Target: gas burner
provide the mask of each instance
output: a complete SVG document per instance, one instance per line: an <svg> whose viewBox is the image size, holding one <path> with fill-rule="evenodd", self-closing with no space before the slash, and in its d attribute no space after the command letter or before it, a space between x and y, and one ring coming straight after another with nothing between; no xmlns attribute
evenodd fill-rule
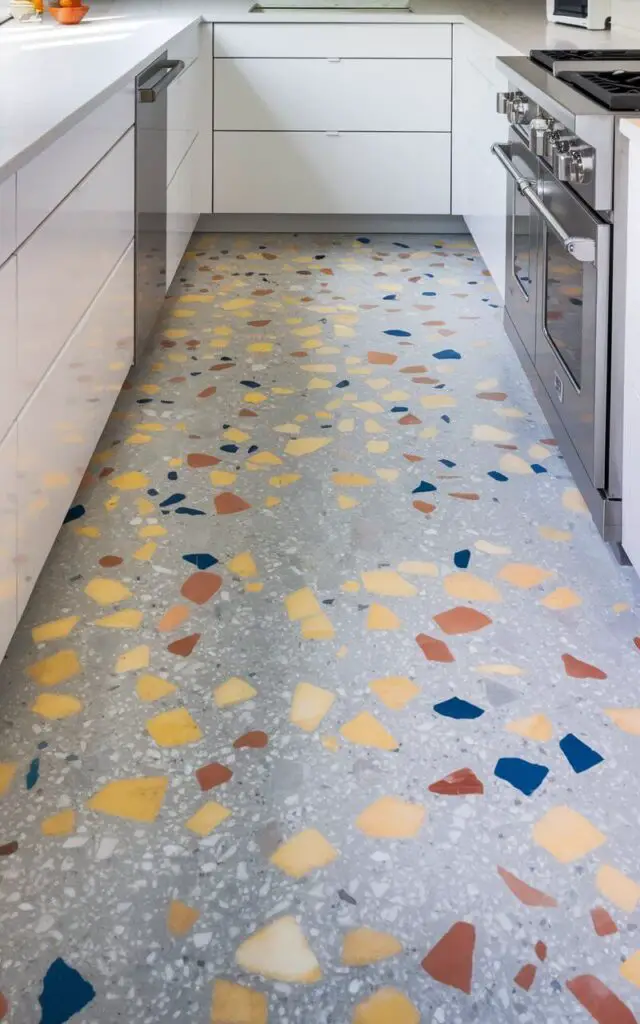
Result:
<svg viewBox="0 0 640 1024"><path fill-rule="evenodd" d="M565 49L561 50L530 50L530 58L536 63L552 71L555 62L564 61L596 61L600 60L613 61L621 61L640 60L640 50L625 49L613 49L609 50L597 49L586 49L574 50Z"/></svg>
<svg viewBox="0 0 640 1024"><path fill-rule="evenodd" d="M560 73L558 77L574 86L582 92L594 98L609 110L614 111L640 111L640 73L621 70L619 71L595 72L564 71Z"/></svg>

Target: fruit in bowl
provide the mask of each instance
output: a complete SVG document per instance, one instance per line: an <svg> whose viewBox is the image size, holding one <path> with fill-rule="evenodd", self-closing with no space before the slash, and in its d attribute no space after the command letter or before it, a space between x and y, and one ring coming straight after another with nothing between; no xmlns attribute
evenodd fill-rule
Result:
<svg viewBox="0 0 640 1024"><path fill-rule="evenodd" d="M72 0L60 0L59 4L55 5L50 5L49 10L51 14L55 17L59 24L77 24L82 21L89 9L88 5Z"/></svg>

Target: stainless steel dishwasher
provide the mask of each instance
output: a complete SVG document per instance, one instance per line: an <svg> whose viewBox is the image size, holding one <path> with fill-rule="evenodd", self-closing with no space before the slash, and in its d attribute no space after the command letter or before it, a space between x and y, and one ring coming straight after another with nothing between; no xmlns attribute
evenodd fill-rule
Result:
<svg viewBox="0 0 640 1024"><path fill-rule="evenodd" d="M185 68L184 61L168 59L167 50L136 78L136 103L135 192L136 214L135 257L135 362L139 361L152 332L165 298L166 289L167 179L167 89Z"/></svg>

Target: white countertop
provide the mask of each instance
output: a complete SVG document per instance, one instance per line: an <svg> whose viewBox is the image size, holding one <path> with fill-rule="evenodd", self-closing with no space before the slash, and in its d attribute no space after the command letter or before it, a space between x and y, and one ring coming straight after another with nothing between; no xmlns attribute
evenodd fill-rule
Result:
<svg viewBox="0 0 640 1024"><path fill-rule="evenodd" d="M601 47L640 47L640 34L624 29L601 33L547 24L543 0L410 0L414 13L381 13L343 14L338 11L249 14L251 0L94 0L89 16L77 27L59 26L48 16L43 24L19 24L12 22L0 27L0 180L16 170L150 62L176 34L201 17L208 21L289 22L428 22L467 22L505 41L505 55L528 52L530 48Z"/></svg>

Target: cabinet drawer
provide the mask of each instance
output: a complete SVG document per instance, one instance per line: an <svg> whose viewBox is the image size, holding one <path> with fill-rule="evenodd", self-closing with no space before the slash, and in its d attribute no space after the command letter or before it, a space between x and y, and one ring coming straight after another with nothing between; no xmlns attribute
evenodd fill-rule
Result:
<svg viewBox="0 0 640 1024"><path fill-rule="evenodd" d="M343 134L266 132L216 132L214 144L214 213L367 214L444 214L450 212L450 133L347 133Z"/></svg>
<svg viewBox="0 0 640 1024"><path fill-rule="evenodd" d="M16 249L16 178L14 174L0 183L0 265Z"/></svg>
<svg viewBox="0 0 640 1024"><path fill-rule="evenodd" d="M0 330L1 334L0 353L0 439L4 436L8 428L14 420L19 410L17 379L17 261L14 255L0 269Z"/></svg>
<svg viewBox="0 0 640 1024"><path fill-rule="evenodd" d="M353 131L406 132L451 131L451 61L445 60L281 59L219 59L214 62L214 127L219 130L242 131Z"/></svg>
<svg viewBox="0 0 640 1024"><path fill-rule="evenodd" d="M89 306L109 274L132 240L134 231L134 135L132 129L126 135L18 251L18 372L22 403L31 394Z"/></svg>
<svg viewBox="0 0 640 1024"><path fill-rule="evenodd" d="M132 83L111 97L20 170L17 175L17 228L19 245L49 215L134 123L135 93Z"/></svg>
<svg viewBox="0 0 640 1024"><path fill-rule="evenodd" d="M196 141L185 156L167 190L167 214L166 273L167 289L169 288L197 223L199 212L196 207L198 191L199 171L198 163L199 147Z"/></svg>
<svg viewBox="0 0 640 1024"><path fill-rule="evenodd" d="M18 419L19 511L18 550L19 554L18 609L22 613L34 584L52 546L132 362L134 323L134 269L133 246L131 244Z"/></svg>
<svg viewBox="0 0 640 1024"><path fill-rule="evenodd" d="M0 444L0 659L3 656L17 625L18 616L17 608L17 431L15 424Z"/></svg>
<svg viewBox="0 0 640 1024"><path fill-rule="evenodd" d="M167 183L171 182L181 162L192 145L199 131L200 102L199 90L200 68L196 59L187 68L169 88L167 94ZM179 59L185 59L185 54Z"/></svg>
<svg viewBox="0 0 640 1024"><path fill-rule="evenodd" d="M452 24L331 24L300 24L223 24L214 26L214 56L219 57L301 57L424 58L451 57Z"/></svg>

